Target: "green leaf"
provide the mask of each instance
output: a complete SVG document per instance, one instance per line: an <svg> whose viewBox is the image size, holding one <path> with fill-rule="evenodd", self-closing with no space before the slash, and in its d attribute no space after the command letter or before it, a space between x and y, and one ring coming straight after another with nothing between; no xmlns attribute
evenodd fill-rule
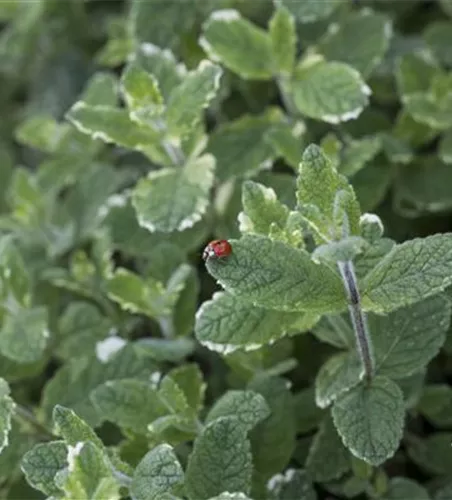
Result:
<svg viewBox="0 0 452 500"><path fill-rule="evenodd" d="M164 109L163 98L160 93L157 80L155 76L141 68L139 65L133 63L128 65L122 75L121 83L122 87L122 93L129 109L131 112L131 118L144 122L162 115Z"/></svg>
<svg viewBox="0 0 452 500"><path fill-rule="evenodd" d="M54 496L58 498L61 494L61 490L55 485L54 480L56 474L67 466L67 457L68 451L66 445L63 441L53 441L49 443L41 443L36 445L23 456L21 467L25 475L26 480L32 487L38 489L48 496Z"/></svg>
<svg viewBox="0 0 452 500"><path fill-rule="evenodd" d="M404 101L406 109L416 121L426 124L433 128L441 131L449 129L452 125L452 119L451 115L452 111L452 90L441 99L436 98L434 95L417 92L409 95L405 97Z"/></svg>
<svg viewBox="0 0 452 500"><path fill-rule="evenodd" d="M358 12L352 12L343 18L335 28L327 32L320 42L320 51L327 60L348 63L356 69L365 77L369 76L374 68L380 63L388 48L392 33L392 26L388 17L382 14L363 9Z"/></svg>
<svg viewBox="0 0 452 500"><path fill-rule="evenodd" d="M314 263L306 251L295 249L279 241L273 241L265 237L254 235L247 235L238 240L231 240L232 254L224 261L217 259L208 259L207 264L208 270L221 284L227 291L238 297L242 297L251 303L263 307L289 311L300 311L305 310L316 313L332 311L343 308L345 304L344 290L340 278L327 266Z"/></svg>
<svg viewBox="0 0 452 500"><path fill-rule="evenodd" d="M185 397L188 406L196 412L202 409L204 401L204 396L206 388L206 385L203 379L203 375L197 363L189 363L177 367L168 372L168 376L175 382L182 391Z"/></svg>
<svg viewBox="0 0 452 500"><path fill-rule="evenodd" d="M359 171L366 166L367 163L374 159L379 152L382 146L382 142L379 136L366 137L348 142L347 146L341 151L341 161L338 169L340 173L348 177L352 177Z"/></svg>
<svg viewBox="0 0 452 500"><path fill-rule="evenodd" d="M215 10L203 26L203 34L199 42L211 59L220 61L229 69L246 79L270 79L273 71L272 64L272 52L270 38L266 32L241 16L239 12L233 9ZM242 56L247 53L247 57Z"/></svg>
<svg viewBox="0 0 452 500"><path fill-rule="evenodd" d="M62 137L66 131L66 126L63 126L56 122L52 117L44 115L33 116L21 123L15 131L16 139L21 143L47 153L51 153L55 152Z"/></svg>
<svg viewBox="0 0 452 500"><path fill-rule="evenodd" d="M134 473L131 486L131 492L134 498L138 500L159 500L164 494L177 494L184 481L184 472L171 446L167 444L161 444L150 451L146 454L137 466Z"/></svg>
<svg viewBox="0 0 452 500"><path fill-rule="evenodd" d="M105 448L102 442L98 437L90 426L79 417L77 416L75 412L60 405L56 405L53 411L53 421L55 426L55 430L65 441L69 445L74 446L81 441L89 441L93 443L101 449Z"/></svg>
<svg viewBox="0 0 452 500"><path fill-rule="evenodd" d="M9 395L10 391L8 385L4 379L0 378L0 453L8 444L8 436L11 429L11 419L15 406L15 404Z"/></svg>
<svg viewBox="0 0 452 500"><path fill-rule="evenodd" d="M191 132L200 122L202 118L202 112L216 95L219 88L222 71L220 67L211 63L207 60L203 60L195 70L187 74L181 84L172 91L168 99L166 117L168 132L171 137L180 138Z"/></svg>
<svg viewBox="0 0 452 500"><path fill-rule="evenodd" d="M219 418L223 417L234 416L239 420L241 426L248 431L254 428L258 423L267 418L270 414L270 410L263 396L252 391L246 391L230 390L221 397L216 402L209 412L206 418L206 423L209 423Z"/></svg>
<svg viewBox="0 0 452 500"><path fill-rule="evenodd" d="M317 405L321 408L326 408L344 393L359 384L363 374L361 362L356 352L350 352L337 354L333 356L325 362L317 374L315 382L315 393Z"/></svg>
<svg viewBox="0 0 452 500"><path fill-rule="evenodd" d="M108 381L137 377L149 377L155 370L153 363L148 359L137 354L133 345L127 345L116 353L105 362L93 356L75 359L68 362L56 372L44 388L42 407L46 416L50 419L55 405L59 404L73 409L78 416L94 427L104 420L107 415L98 413L89 397L91 392L97 387ZM69 385L71 390L66 390Z"/></svg>
<svg viewBox="0 0 452 500"><path fill-rule="evenodd" d="M190 162L181 169L169 168L150 172L147 177L140 180L133 191L132 201L137 213L139 224L152 232L157 231L171 232L184 230L191 227L200 220L207 209L209 202L209 193L214 181L215 158L211 155L206 154Z"/></svg>
<svg viewBox="0 0 452 500"><path fill-rule="evenodd" d="M437 60L447 67L452 66L452 58L449 49L452 43L452 22L448 21L437 21L429 24L424 32L423 37L425 40L427 45Z"/></svg>
<svg viewBox="0 0 452 500"><path fill-rule="evenodd" d="M448 476L452 465L452 449L451 445L452 439L452 433L448 432L437 432L423 439L416 438L412 439L407 449L408 455L415 464L430 474Z"/></svg>
<svg viewBox="0 0 452 500"><path fill-rule="evenodd" d="M340 477L350 470L351 466L350 454L343 444L329 414L323 421L311 444L305 466L309 477L314 481L319 482L328 482Z"/></svg>
<svg viewBox="0 0 452 500"><path fill-rule="evenodd" d="M303 23L311 23L328 17L339 7L343 0L339 0L334 2L319 2L315 0L304 0L303 2L299 2L291 0L274 0L275 3L285 6L295 17L295 18Z"/></svg>
<svg viewBox="0 0 452 500"><path fill-rule="evenodd" d="M48 330L47 309L44 307L37 307L30 309L20 309L13 314L7 316L0 331L0 352L5 356L20 363L31 363L41 359L47 346L48 340L50 335Z"/></svg>
<svg viewBox="0 0 452 500"><path fill-rule="evenodd" d="M428 299L411 306L402 308L385 316L370 314L368 318L369 329L372 337L374 354L377 373L393 378L402 378L418 372L427 365L432 358L436 356L444 343L449 326L451 311L450 301L440 295Z"/></svg>
<svg viewBox="0 0 452 500"><path fill-rule="evenodd" d="M283 123L276 125L268 130L265 134L265 139L272 147L277 156L281 156L288 165L295 169L297 169L301 160L302 152L302 148L304 145L304 136L306 132L306 127L302 121L296 121L293 125L289 123Z"/></svg>
<svg viewBox="0 0 452 500"><path fill-rule="evenodd" d="M420 500L429 500L430 498L427 490L415 481L404 477L393 477L389 482L388 489L381 498L385 500L403 500L407 499Z"/></svg>
<svg viewBox="0 0 452 500"><path fill-rule="evenodd" d="M86 498L96 500L107 498L114 500L119 500L119 485L115 479L108 459L104 452L93 443L89 441L87 442L79 442L74 446L69 446L68 451L68 467L62 471L58 472L56 478L56 483L65 491L65 497L69 500L76 500L80 498Z"/></svg>
<svg viewBox="0 0 452 500"><path fill-rule="evenodd" d="M404 406L402 392L395 383L384 377L376 377L369 383L363 383L353 388L338 398L333 405L332 413L335 425L346 447L357 457L373 465L377 466L393 456L398 447L402 437L404 422Z"/></svg>
<svg viewBox="0 0 452 500"><path fill-rule="evenodd" d="M404 55L397 60L395 70L395 76L399 94L402 98L415 93L428 92L433 76L438 72L438 66L434 59L425 52L417 52Z"/></svg>
<svg viewBox="0 0 452 500"><path fill-rule="evenodd" d="M137 433L146 434L148 429L148 425L154 420L166 414L167 411L156 390L147 382L129 379L131 380L113 380L99 386L91 392L91 400L104 419L112 422L123 428L132 430Z"/></svg>
<svg viewBox="0 0 452 500"><path fill-rule="evenodd" d="M269 495L269 500L317 500L317 494L305 470L287 469L284 474L278 474L272 477L267 484L267 488Z"/></svg>
<svg viewBox="0 0 452 500"><path fill-rule="evenodd" d="M271 162L275 155L273 148L265 139L265 134L281 121L281 112L272 107L267 113L258 116L244 115L235 120L218 127L209 138L208 150L216 159L216 172L220 182L236 176L248 176L263 168Z"/></svg>
<svg viewBox="0 0 452 500"><path fill-rule="evenodd" d="M366 277L363 284L363 304L366 308L376 312L389 312L405 305L409 305L440 292L452 283L452 235L446 233L427 237L422 239L417 238L393 247L377 265Z"/></svg>
<svg viewBox="0 0 452 500"><path fill-rule="evenodd" d="M6 298L9 295L8 299L24 307L28 307L31 302L31 287L30 276L23 258L19 250L12 237L8 236L3 236L0 245L0 282L2 286L1 295Z"/></svg>
<svg viewBox="0 0 452 500"><path fill-rule="evenodd" d="M224 491L240 491L248 494L251 484L252 460L250 443L246 434L246 430L235 417L221 417L207 425L195 441L193 451L189 458L186 474L185 487L188 497L192 500L203 500L219 494Z"/></svg>
<svg viewBox="0 0 452 500"><path fill-rule="evenodd" d="M276 67L276 71L280 74L290 76L293 70L295 62L297 39L295 21L289 10L283 6L279 6L275 11L269 23L269 32L271 43L271 47L274 63Z"/></svg>
<svg viewBox="0 0 452 500"><path fill-rule="evenodd" d="M334 241L330 243L319 245L312 254L313 261L320 262L329 263L333 265L337 264L337 262L353 260L359 255L363 253L369 246L365 239L358 236L351 236L338 241Z"/></svg>
<svg viewBox="0 0 452 500"><path fill-rule="evenodd" d="M166 296L164 287L161 283L149 277L145 279L138 275L123 268L117 268L114 273L108 280L106 284L106 289L109 297L119 303L123 309L136 313L141 313L151 317L158 317L169 313L171 303L170 297Z"/></svg>
<svg viewBox="0 0 452 500"><path fill-rule="evenodd" d="M243 493L239 492L235 492L231 493L229 492L224 492L219 495L214 497L212 497L208 500L252 500L248 496Z"/></svg>
<svg viewBox="0 0 452 500"><path fill-rule="evenodd" d="M160 144L161 138L160 133L150 127L134 122L130 117L126 110L103 105L90 105L81 101L77 101L72 107L67 114L67 118L82 132L89 135L94 139L100 139L104 142L108 143L112 143L141 152L157 163L168 164L169 160L166 153Z"/></svg>
<svg viewBox="0 0 452 500"><path fill-rule="evenodd" d="M357 118L368 103L368 97L371 93L370 89L364 82L359 72L345 63L321 61L299 67L296 71L292 83L293 98L296 107L305 116L330 123L335 124Z"/></svg>
<svg viewBox="0 0 452 500"><path fill-rule="evenodd" d="M299 332L308 330L318 319L316 315L267 309L249 304L241 298L228 293L216 292L210 301L205 301L196 314L195 333L197 340L210 349L225 354L233 352L238 349L252 350L273 342L286 335L292 330Z"/></svg>
<svg viewBox="0 0 452 500"><path fill-rule="evenodd" d="M337 234L337 239L342 238L345 224L348 233L352 235L358 235L360 211L359 206L352 188L345 177L337 172L332 163L319 147L313 144L304 151L300 165L297 183L297 197L301 213L306 217L307 221L315 232L318 239L324 242L334 239L333 235ZM345 222L342 217L346 218Z"/></svg>
<svg viewBox="0 0 452 500"><path fill-rule="evenodd" d="M91 105L95 105L116 106L118 102L118 81L115 74L108 72L96 72L88 81L82 95L80 96L80 100Z"/></svg>
<svg viewBox="0 0 452 500"><path fill-rule="evenodd" d="M269 479L272 475L284 469L289 461L295 446L295 438L296 430L293 405L293 397L288 387L288 382L282 378L263 376L250 382L247 389L260 393L266 400L271 412L270 416L265 420L257 425L250 433L253 455L253 460L255 471L263 480Z"/></svg>
<svg viewBox="0 0 452 500"><path fill-rule="evenodd" d="M449 428L452 424L452 388L445 384L437 384L433 385L428 385L424 388L418 407L419 412L431 422L435 427L442 428Z"/></svg>
<svg viewBox="0 0 452 500"><path fill-rule="evenodd" d="M349 313L344 313L341 315L329 315L323 316L319 322L314 327L312 332L321 342L325 342L335 347L342 349L353 349L355 345L355 335L350 320Z"/></svg>
<svg viewBox="0 0 452 500"><path fill-rule="evenodd" d="M302 390L294 395L295 416L297 431L299 433L307 433L312 430L317 428L321 421L324 414L324 411L318 407L315 401L315 392L313 387L309 387Z"/></svg>

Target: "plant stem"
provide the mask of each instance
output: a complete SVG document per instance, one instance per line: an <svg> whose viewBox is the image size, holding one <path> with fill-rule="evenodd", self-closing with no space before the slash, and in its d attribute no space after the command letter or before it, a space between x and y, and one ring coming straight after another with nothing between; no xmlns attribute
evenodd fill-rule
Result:
<svg viewBox="0 0 452 500"><path fill-rule="evenodd" d="M361 306L361 300L354 268L352 261L339 261L338 265L347 294L349 303L349 310L354 330L358 350L364 371L365 377L369 382L373 377L375 368L373 354L372 342L367 324L367 318Z"/></svg>
<svg viewBox="0 0 452 500"><path fill-rule="evenodd" d="M25 422L35 428L43 439L50 440L58 439L46 426L39 422L33 413L26 408L21 405L16 403L14 411L14 415L17 420L21 422Z"/></svg>

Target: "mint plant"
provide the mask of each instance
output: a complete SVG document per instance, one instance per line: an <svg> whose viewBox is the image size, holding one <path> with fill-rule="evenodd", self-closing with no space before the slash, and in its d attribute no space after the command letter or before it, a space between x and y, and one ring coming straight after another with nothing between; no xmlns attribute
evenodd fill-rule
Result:
<svg viewBox="0 0 452 500"><path fill-rule="evenodd" d="M301 1L133 0L118 2L0 1L1 108L0 143L0 498L177 500L449 499L452 495L451 341L452 235L450 231L452 139L451 55L452 9L450 2Z"/></svg>

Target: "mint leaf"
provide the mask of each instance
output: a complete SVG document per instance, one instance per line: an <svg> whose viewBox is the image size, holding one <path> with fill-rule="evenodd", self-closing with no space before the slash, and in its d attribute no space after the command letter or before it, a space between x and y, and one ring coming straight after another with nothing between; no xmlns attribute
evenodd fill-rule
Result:
<svg viewBox="0 0 452 500"><path fill-rule="evenodd" d="M8 444L8 436L11 429L11 419L15 406L15 404L9 395L10 391L7 382L0 377L0 453Z"/></svg>
<svg viewBox="0 0 452 500"><path fill-rule="evenodd" d="M243 115L238 119L219 126L212 134L209 139L208 150L216 159L216 172L220 182L236 176L247 176L252 174L268 165L275 155L273 148L265 139L265 134L281 121L281 112L271 107L266 113L259 116Z"/></svg>
<svg viewBox="0 0 452 500"><path fill-rule="evenodd" d="M286 163L296 170L301 160L301 149L306 129L304 123L300 121L296 121L294 124L288 123L282 123L274 126L265 133L265 139L272 147L276 155L282 157Z"/></svg>
<svg viewBox="0 0 452 500"><path fill-rule="evenodd" d="M339 7L343 0L339 0L334 2L318 2L315 0L306 0L302 2L294 2L291 0L274 0L275 3L284 5L297 19L303 23L311 23L325 18L329 16Z"/></svg>
<svg viewBox="0 0 452 500"><path fill-rule="evenodd" d="M131 486L132 496L138 500L159 500L163 495L177 493L184 481L184 473L180 464L171 446L165 444L161 444L150 451L146 454L137 466L134 473Z"/></svg>
<svg viewBox="0 0 452 500"><path fill-rule="evenodd" d="M53 412L53 420L56 432L63 437L63 438L68 445L74 446L81 441L89 441L93 443L102 450L105 446L89 425L77 416L75 412L60 405L56 405Z"/></svg>
<svg viewBox="0 0 452 500"><path fill-rule="evenodd" d="M302 390L294 395L294 402L296 421L297 431L300 433L306 433L317 428L325 412L317 406L315 399L315 392L313 387L309 387Z"/></svg>
<svg viewBox="0 0 452 500"><path fill-rule="evenodd" d="M326 408L339 397L344 393L348 391L359 383L363 374L362 364L356 352L348 352L346 353L336 354L323 364L317 375L315 382L315 396L317 405L321 408Z"/></svg>
<svg viewBox="0 0 452 500"><path fill-rule="evenodd" d="M230 390L219 399L216 402L209 412L206 418L206 423L211 422L221 417L234 416L239 420L241 426L248 431L255 427L259 423L270 415L270 410L263 396L252 391L246 391Z"/></svg>
<svg viewBox="0 0 452 500"><path fill-rule="evenodd" d="M378 312L389 312L402 306L412 304L440 292L452 283L452 234L438 234L421 239L415 239L395 246L377 265L366 277L363 284L363 305L368 309Z"/></svg>
<svg viewBox="0 0 452 500"><path fill-rule="evenodd" d="M389 483L388 489L381 498L385 500L403 500L409 498L419 500L429 500L430 498L428 491L416 482L410 479L403 477L392 477Z"/></svg>
<svg viewBox="0 0 452 500"><path fill-rule="evenodd" d="M439 146L439 155L442 161L447 164L452 164L452 129L445 132L442 137Z"/></svg>
<svg viewBox="0 0 452 500"><path fill-rule="evenodd" d="M333 405L332 412L334 423L345 445L353 455L375 466L379 465L389 458L393 456L399 445L402 435L404 423L404 406L402 392L396 384L385 377L375 377L369 384L363 383L353 388L338 398Z"/></svg>
<svg viewBox="0 0 452 500"><path fill-rule="evenodd" d="M452 433L448 432L437 432L423 439L416 438L412 439L407 449L408 455L416 465L430 474L448 476L452 461L452 450L451 446L452 438Z"/></svg>
<svg viewBox="0 0 452 500"><path fill-rule="evenodd" d="M255 79L269 79L272 75L272 56L270 40L267 33L242 17L238 11L233 9L227 9L214 11L203 26L203 34L200 40L200 44L212 60L219 60L229 69L239 74L242 78ZM242 57L245 52L248 57Z"/></svg>
<svg viewBox="0 0 452 500"><path fill-rule="evenodd" d="M181 169L169 168L151 172L137 184L133 192L132 201L137 213L139 224L152 232L157 231L171 232L184 230L191 227L201 219L206 210L209 203L208 195L214 180L215 159L212 155L207 154L189 162Z"/></svg>
<svg viewBox="0 0 452 500"><path fill-rule="evenodd" d="M252 447L254 468L256 473L265 480L284 468L289 461L295 446L295 436L296 432L293 405L293 397L288 387L288 382L283 378L263 376L253 380L248 384L248 389L260 393L266 400L271 412L269 417L260 423L251 431L250 436Z"/></svg>
<svg viewBox="0 0 452 500"><path fill-rule="evenodd" d="M29 309L20 309L14 314L7 316L0 331L0 352L5 356L20 363L31 363L41 359L47 346L50 335L48 328L47 308L43 307L36 307Z"/></svg>
<svg viewBox="0 0 452 500"><path fill-rule="evenodd" d="M359 72L347 64L336 62L329 62L321 61L297 68L292 81L293 97L297 109L305 116L330 123L335 124L357 118L368 103L368 97L371 92L369 88L364 82Z"/></svg>
<svg viewBox="0 0 452 500"><path fill-rule="evenodd" d="M33 487L40 490L46 495L58 497L61 496L61 490L55 485L54 480L56 474L67 466L67 455L68 453L66 445L63 441L51 441L53 442L37 444L25 454L22 460L21 467L25 475L27 482Z"/></svg>
<svg viewBox="0 0 452 500"><path fill-rule="evenodd" d="M203 60L195 70L187 74L182 83L171 92L167 102L166 119L169 136L179 138L184 136L190 132L200 123L202 116L201 114L203 110L215 96L220 84L220 80L222 73L221 68L207 60Z"/></svg>
<svg viewBox="0 0 452 500"><path fill-rule="evenodd" d="M208 499L225 491L240 491L248 494L251 485L252 461L250 444L246 434L246 430L235 417L220 417L207 425L195 441L193 451L189 458L186 473L185 487L189 498L193 500L199 500Z"/></svg>
<svg viewBox="0 0 452 500"><path fill-rule="evenodd" d="M269 23L269 32L271 43L271 47L274 63L276 67L276 71L281 75L291 76L295 63L297 40L295 20L288 9L283 6L279 6L275 11Z"/></svg>
<svg viewBox="0 0 452 500"><path fill-rule="evenodd" d="M378 316L372 313L368 317L369 329L371 333L373 344L376 368L378 374L394 378L402 378L414 374L424 368L433 357L437 355L445 340L450 321L451 309L450 302L442 295L427 299L412 306L402 308L385 316Z"/></svg>
<svg viewBox="0 0 452 500"><path fill-rule="evenodd" d="M435 427L442 428L449 428L452 422L452 388L445 384L437 384L433 385L427 385L424 389L418 405L418 411L430 421Z"/></svg>
<svg viewBox="0 0 452 500"><path fill-rule="evenodd" d="M351 466L350 454L343 444L329 414L323 421L311 444L305 466L308 475L313 481L320 482L327 482L338 478L350 470Z"/></svg>
<svg viewBox="0 0 452 500"><path fill-rule="evenodd" d="M333 311L344 307L345 303L344 292L340 278L327 266L314 263L306 251L295 249L279 241L273 241L265 237L254 235L247 235L238 240L231 240L232 253L225 261L212 259L207 261L207 269L222 285L229 292L258 306L288 311L296 311L307 310L311 312L322 312Z"/></svg>
<svg viewBox="0 0 452 500"><path fill-rule="evenodd" d="M203 375L198 365L194 363L191 363L182 365L171 370L168 374L181 390L189 407L193 409L196 413L203 408L204 398L206 387L206 385L203 379Z"/></svg>
<svg viewBox="0 0 452 500"><path fill-rule="evenodd" d="M316 500L317 496L316 492L305 470L287 469L284 474L278 474L274 476L268 481L267 486L268 495L269 500Z"/></svg>
<svg viewBox="0 0 452 500"><path fill-rule="evenodd" d="M251 350L276 340L288 334L292 329L299 332L308 330L317 320L317 315L306 313L288 312L269 309L252 305L229 293L216 292L210 301L205 301L196 314L195 332L197 339L209 349L226 354L239 349ZM302 322L306 322L303 329Z"/></svg>
<svg viewBox="0 0 452 500"><path fill-rule="evenodd" d="M347 63L354 67L365 77L371 74L372 70L379 64L388 49L392 33L391 21L385 15L363 9L358 12L351 12L342 19L335 30L330 31L321 39L320 52L329 60Z"/></svg>
<svg viewBox="0 0 452 500"><path fill-rule="evenodd" d="M112 422L123 428L132 430L137 433L146 434L148 430L148 425L154 420L166 414L167 411L156 390L150 386L150 383L132 379L128 380L113 380L99 386L91 392L91 400L99 413L104 419Z"/></svg>

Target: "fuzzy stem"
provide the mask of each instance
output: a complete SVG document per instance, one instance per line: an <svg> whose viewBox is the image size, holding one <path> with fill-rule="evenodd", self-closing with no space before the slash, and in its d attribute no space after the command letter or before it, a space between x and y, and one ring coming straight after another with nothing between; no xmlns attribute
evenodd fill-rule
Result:
<svg viewBox="0 0 452 500"><path fill-rule="evenodd" d="M375 368L373 354L372 342L367 324L367 318L361 306L361 301L356 277L352 261L347 261L343 262L337 262L347 294L349 303L349 310L355 334L356 341L365 376L368 382L373 378Z"/></svg>

